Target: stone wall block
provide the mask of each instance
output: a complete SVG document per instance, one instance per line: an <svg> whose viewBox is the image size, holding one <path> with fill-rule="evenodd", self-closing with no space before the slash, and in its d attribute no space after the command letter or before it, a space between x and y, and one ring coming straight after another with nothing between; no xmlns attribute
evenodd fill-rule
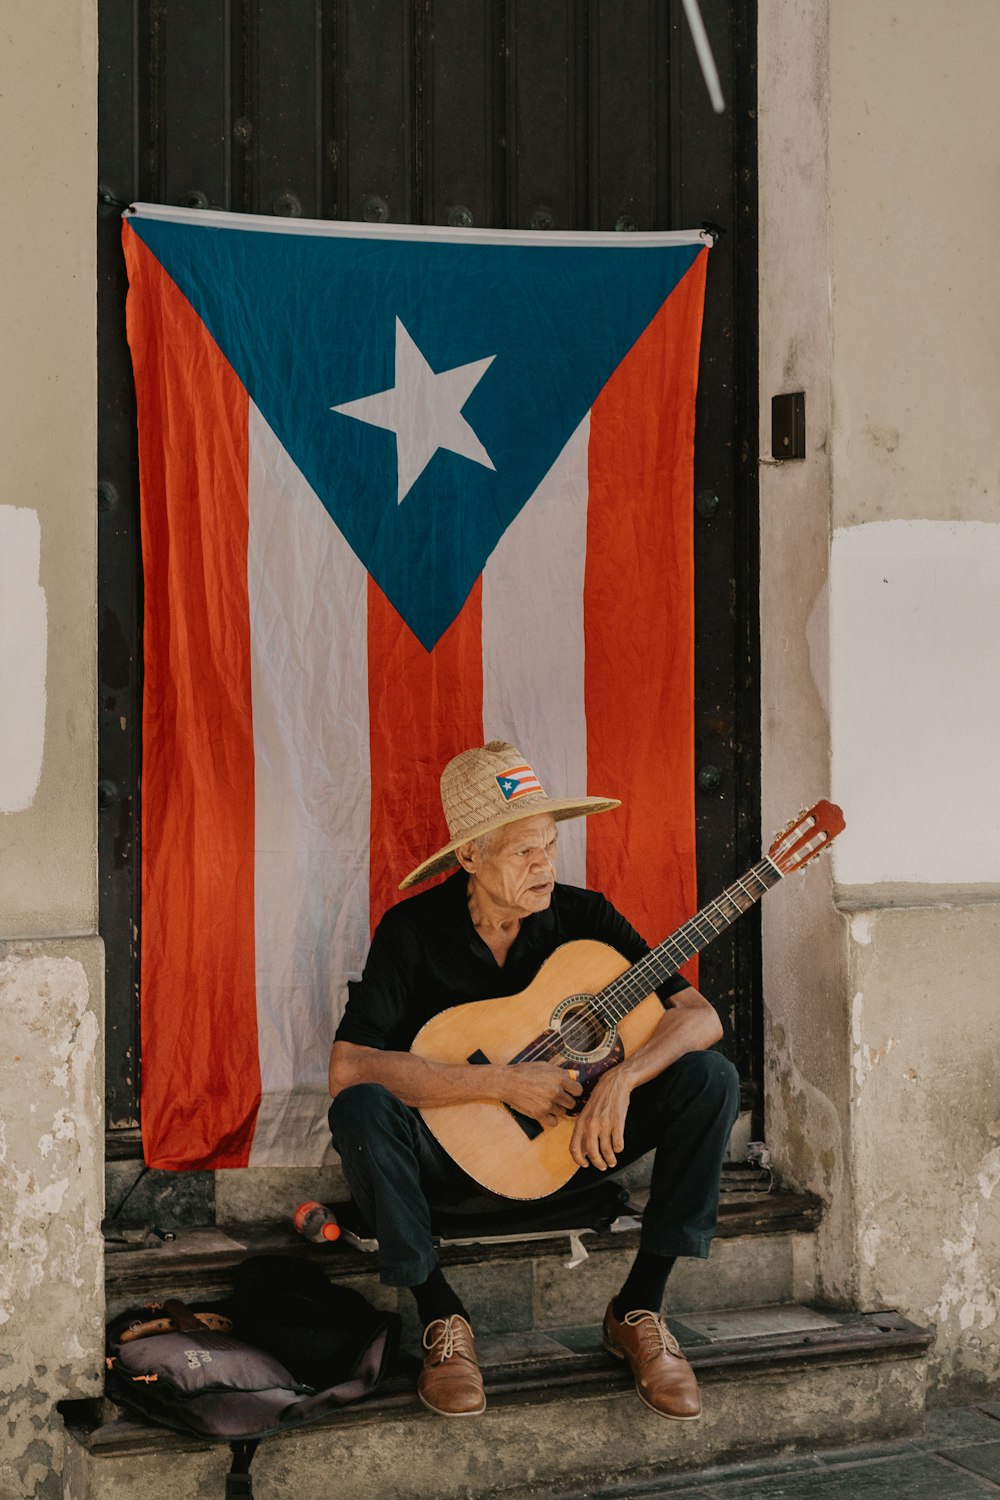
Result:
<svg viewBox="0 0 1000 1500"><path fill-rule="evenodd" d="M103 1245L101 1237L103 1141L101 1015L102 944L94 939L50 945L0 943L0 1221L4 1233L0 1262L0 1497L57 1496L62 1440L55 1403L62 1398L94 1395L101 1391L103 1356Z"/></svg>

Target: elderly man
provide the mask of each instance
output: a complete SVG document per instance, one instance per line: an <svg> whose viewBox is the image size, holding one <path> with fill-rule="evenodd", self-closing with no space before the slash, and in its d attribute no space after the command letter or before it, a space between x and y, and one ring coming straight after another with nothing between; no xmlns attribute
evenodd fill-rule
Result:
<svg viewBox="0 0 1000 1500"><path fill-rule="evenodd" d="M424 1360L417 1390L424 1405L445 1416L474 1415L486 1407L469 1315L441 1271L432 1237L429 1205L466 1198L476 1185L446 1156L417 1111L434 1107L497 1099L547 1128L575 1109L582 1090L572 1072L545 1060L498 1066L435 1063L408 1051L417 1032L432 1016L453 1005L515 994L526 986L557 947L576 938L598 939L635 963L649 948L602 895L556 883L557 822L610 810L620 803L599 797L549 798L519 751L503 741L457 755L441 775L441 794L451 841L406 877L404 889L456 865L452 878L388 911L376 930L362 980L354 986L329 1061L330 1129L355 1201L378 1236L382 1282L412 1288L424 1329ZM678 976L657 990L664 1011L645 1044L599 1078L574 1124L570 1156L585 1172L607 1172L657 1148L636 1260L604 1316L604 1346L629 1363L641 1401L661 1416L691 1420L702 1412L696 1379L660 1314L667 1278L677 1256L707 1257L716 1220L721 1167L739 1102L735 1069L711 1048L723 1034L718 1017L705 998Z"/></svg>

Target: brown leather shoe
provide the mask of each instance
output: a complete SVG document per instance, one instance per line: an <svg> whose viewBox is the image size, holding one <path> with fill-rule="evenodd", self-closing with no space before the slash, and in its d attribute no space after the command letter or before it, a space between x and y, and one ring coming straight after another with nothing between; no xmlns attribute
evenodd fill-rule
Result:
<svg viewBox="0 0 1000 1500"><path fill-rule="evenodd" d="M459 1315L452 1315L445 1319L434 1320L425 1328L423 1340L425 1352L417 1389L420 1400L428 1409L445 1416L464 1416L481 1414L485 1410L486 1402L483 1380L477 1361L472 1330L466 1319Z"/></svg>
<svg viewBox="0 0 1000 1500"><path fill-rule="evenodd" d="M646 1310L629 1311L620 1323L609 1303L602 1328L604 1349L615 1357L627 1360L633 1373L637 1393L644 1404L659 1415L679 1420L692 1420L701 1416L702 1408L697 1383L693 1370L661 1316Z"/></svg>

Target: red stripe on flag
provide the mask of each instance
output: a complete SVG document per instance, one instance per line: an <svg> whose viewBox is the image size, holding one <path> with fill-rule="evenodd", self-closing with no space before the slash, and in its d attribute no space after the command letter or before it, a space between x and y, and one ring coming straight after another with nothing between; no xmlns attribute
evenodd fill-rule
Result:
<svg viewBox="0 0 1000 1500"><path fill-rule="evenodd" d="M130 283L126 312L137 387L145 602L142 809L142 1127L146 1162L161 1169L243 1166L248 1160L260 1094L254 960L254 780L247 575L247 394L203 324L154 257L125 225L123 236Z"/></svg>
<svg viewBox="0 0 1000 1500"><path fill-rule="evenodd" d="M587 884L603 891L649 941L658 942L696 909L694 789L694 701L693 447L698 360L707 251L701 253L599 396L591 414L587 556L585 582L585 696L588 739L588 791L622 798L621 811L588 821ZM683 972L695 984L696 972L691 964Z"/></svg>
<svg viewBox="0 0 1000 1500"><path fill-rule="evenodd" d="M480 577L457 617L429 654L373 581L369 578L368 613L371 796L370 877L370 915L372 931L386 909L401 899L398 884L409 872L450 840L440 802L440 772L453 755L483 743L482 582Z"/></svg>

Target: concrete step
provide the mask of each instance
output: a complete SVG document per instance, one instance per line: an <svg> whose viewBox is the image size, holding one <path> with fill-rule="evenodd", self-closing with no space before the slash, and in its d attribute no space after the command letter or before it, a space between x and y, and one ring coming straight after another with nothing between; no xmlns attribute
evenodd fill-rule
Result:
<svg viewBox="0 0 1000 1500"><path fill-rule="evenodd" d="M609 1296L620 1286L639 1242L636 1228L579 1235L588 1257L573 1269L566 1269L573 1252L569 1233L511 1243L492 1241L442 1247L441 1258L446 1272L468 1308L478 1333L497 1334L600 1321ZM318 1247L306 1244L285 1224L255 1224L183 1230L159 1247L107 1254L106 1283L109 1317L130 1306L177 1296L193 1301L229 1296L233 1267L249 1255L283 1252L320 1263L331 1279L356 1287L378 1306L401 1312L407 1332L417 1333L413 1298L378 1284L377 1257L342 1243ZM717 1236L708 1261L680 1260L670 1280L669 1301L672 1312L807 1300L813 1295L813 1234L821 1211L817 1199L785 1192L765 1193L733 1189L724 1193Z"/></svg>
<svg viewBox="0 0 1000 1500"><path fill-rule="evenodd" d="M598 1481L694 1471L703 1466L784 1451L917 1435L922 1430L928 1335L896 1314L858 1315L811 1307L706 1310L671 1322L698 1373L706 1409L700 1422L674 1423L655 1416L637 1400L626 1368L604 1355L596 1325L479 1337L488 1394L487 1413L459 1424L425 1412L413 1392L414 1368L394 1378L371 1397L314 1426L264 1441L253 1463L254 1493L261 1500L316 1496L342 1491L357 1500L466 1500L470 1497L578 1497ZM64 1500L171 1500L223 1496L230 1452L122 1416L107 1402L68 1404Z"/></svg>

